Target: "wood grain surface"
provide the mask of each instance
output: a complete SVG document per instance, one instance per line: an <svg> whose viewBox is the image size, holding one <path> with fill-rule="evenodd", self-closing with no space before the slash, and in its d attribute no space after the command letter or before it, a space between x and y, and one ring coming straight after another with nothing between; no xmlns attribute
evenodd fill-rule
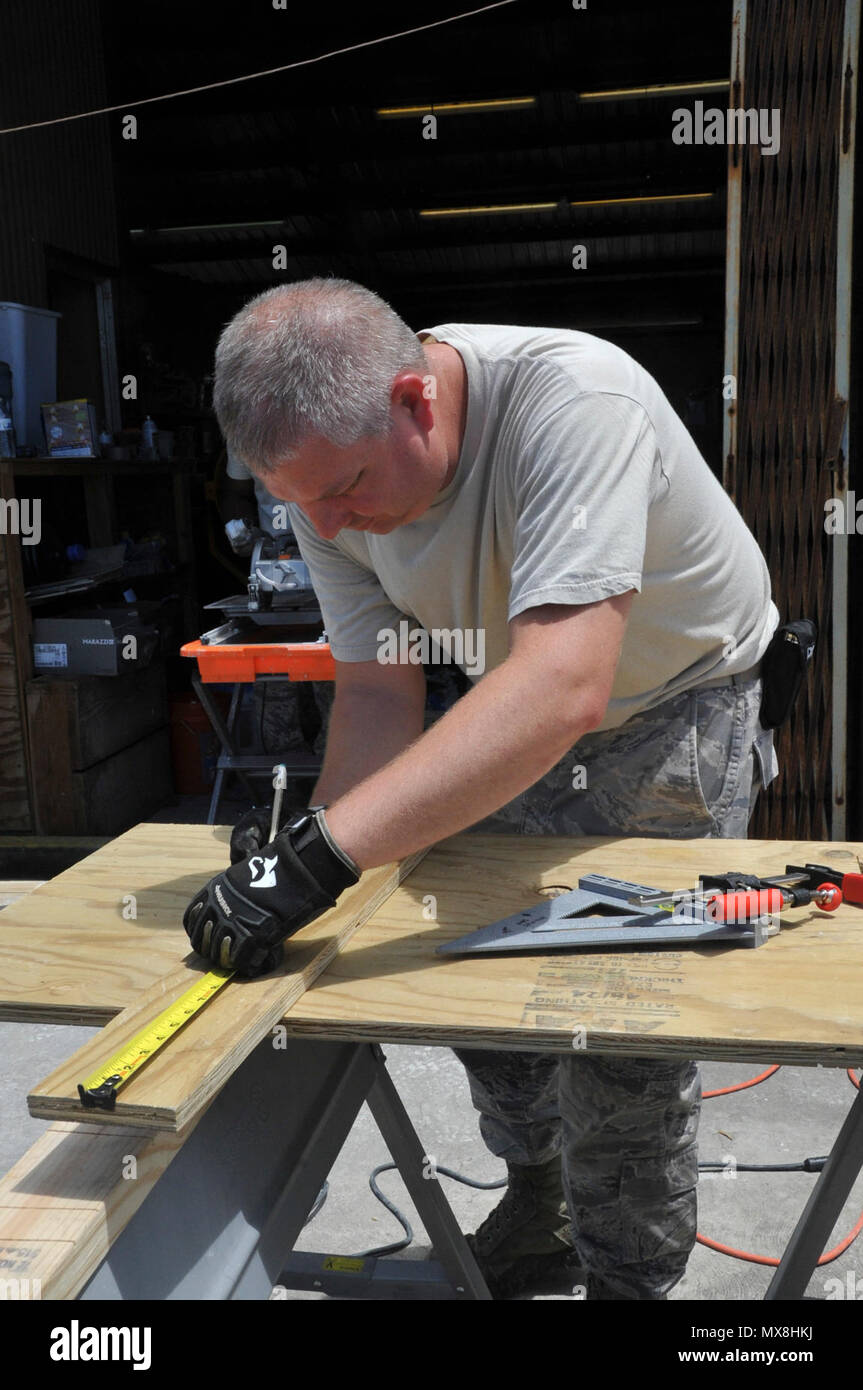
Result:
<svg viewBox="0 0 863 1390"><path fill-rule="evenodd" d="M583 1034L588 1050L832 1065L863 1064L863 908L843 906L833 915L805 907L783 914L783 931L757 951L731 947L441 959L434 946L540 900L553 888L571 888L583 872L602 872L667 888L694 886L698 872L735 868L768 874L808 860L854 871L861 846L838 842L595 840L462 835L439 845L352 937L283 1019L289 1037L493 1045L568 1051ZM222 826L138 826L0 913L0 986L4 1016L98 1021L115 1013L175 967L187 944L178 916L201 882L226 864L229 831ZM6 1279L40 1279L42 1298L74 1298L194 1127L195 1117L179 1135L119 1125L97 1115L93 1123L55 1123L0 1183L0 1258ZM138 918L122 919L122 897L137 893ZM128 1155L137 1158L138 1182L125 1181L121 1172Z"/></svg>
<svg viewBox="0 0 863 1390"><path fill-rule="evenodd" d="M540 888L573 886L580 874L599 871L668 888L694 886L699 871L747 870L764 874L783 872L786 863L818 862L853 871L863 847L853 843L488 836L467 834L437 845L283 1020L294 1035L568 1050L581 1026L590 1049L731 1059L771 1058L792 1063L859 1064L863 1058L863 908L843 906L833 915L803 907L783 914L783 932L757 951L731 947L449 959L436 957L434 946L541 900ZM103 1023L176 968L188 945L180 921L182 910L203 882L227 863L227 827L139 825L0 913L0 1017L33 1020ZM135 895L137 919L123 920L123 898Z"/></svg>
<svg viewBox="0 0 863 1390"><path fill-rule="evenodd" d="M41 879L28 879L26 880L0 880L0 908L5 908L42 885L45 880Z"/></svg>
<svg viewBox="0 0 863 1390"><path fill-rule="evenodd" d="M540 902L550 887L574 888L580 875L594 871L667 889L696 887L698 873L736 869L766 875L784 872L786 864L813 862L856 873L859 844L710 840L596 839L462 835L439 845L283 1020L289 1036L568 1051L575 1046L606 1053L848 1066L863 1064L863 907L843 905L831 914L806 906L782 914L782 932L757 949L728 946L650 950L569 951L462 958L435 956L436 945ZM432 896L437 921L425 919Z"/></svg>
<svg viewBox="0 0 863 1390"><path fill-rule="evenodd" d="M95 1025L104 1023L175 969L188 953L189 943L182 926L183 910L206 881L229 864L230 827L139 824L88 855L0 914L0 1018Z"/></svg>
<svg viewBox="0 0 863 1390"><path fill-rule="evenodd" d="M156 1134L124 1128L59 1122L52 1125L0 1182L0 1299L73 1299L110 1250L110 1246L134 1215L194 1128L192 1123L182 1135Z"/></svg>
<svg viewBox="0 0 863 1390"><path fill-rule="evenodd" d="M421 851L397 865L386 865L365 872L358 883L344 892L335 907L302 929L286 943L284 963L279 970L256 979L233 979L121 1088L113 1111L84 1110L78 1096L77 1085L120 1049L205 973L209 964L193 953L150 987L31 1092L27 1102L33 1117L126 1125L178 1132L196 1117L247 1056L326 967L357 928L371 916L423 856Z"/></svg>

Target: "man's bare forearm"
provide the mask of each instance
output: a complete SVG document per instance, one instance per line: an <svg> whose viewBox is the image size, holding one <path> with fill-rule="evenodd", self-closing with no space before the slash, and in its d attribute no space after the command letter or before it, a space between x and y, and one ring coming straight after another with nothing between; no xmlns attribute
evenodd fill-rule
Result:
<svg viewBox="0 0 863 1390"><path fill-rule="evenodd" d="M423 725L423 701L410 703L397 696L391 698L379 692L352 691L337 694L331 711L324 762L313 796L313 804L330 804L392 760L421 734Z"/></svg>
<svg viewBox="0 0 863 1390"><path fill-rule="evenodd" d="M538 678L530 663L510 660L488 675L406 750L329 805L326 820L335 839L363 870L391 862L464 829L501 807L548 772L575 742L597 724L596 703L588 690Z"/></svg>

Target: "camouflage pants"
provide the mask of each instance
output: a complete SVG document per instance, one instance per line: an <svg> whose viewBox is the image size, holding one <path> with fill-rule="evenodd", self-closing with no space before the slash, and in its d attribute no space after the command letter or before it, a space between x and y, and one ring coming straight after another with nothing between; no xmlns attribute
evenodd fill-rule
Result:
<svg viewBox="0 0 863 1390"><path fill-rule="evenodd" d="M274 682L257 682L253 689L255 726L262 749L276 757L298 751L311 751L323 758L335 690L333 681L299 682ZM426 666L427 696L424 718L425 728L435 722L458 698L469 683L452 666Z"/></svg>
<svg viewBox="0 0 863 1390"><path fill-rule="evenodd" d="M257 682L253 688L256 726L261 747L275 759L293 752L313 752L322 758L326 742L326 734L334 693L334 684L330 681L301 682L273 681L269 682Z"/></svg>
<svg viewBox="0 0 863 1390"><path fill-rule="evenodd" d="M457 1050L457 1055L466 1067L483 1138L490 1150L511 1164L539 1165L559 1152L576 1253L600 1298L660 1299L680 1280L696 1237L697 1137L701 1081L696 1063L602 1056ZM473 829L487 833L744 838L759 789L778 772L771 736L758 723L762 681L750 680L682 694L614 729L588 734L540 782Z"/></svg>

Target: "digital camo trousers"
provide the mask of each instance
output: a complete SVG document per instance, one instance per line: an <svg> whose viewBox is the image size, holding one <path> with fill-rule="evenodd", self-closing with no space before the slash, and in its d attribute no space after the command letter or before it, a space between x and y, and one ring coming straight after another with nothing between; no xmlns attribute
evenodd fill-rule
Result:
<svg viewBox="0 0 863 1390"><path fill-rule="evenodd" d="M696 1063L625 1057L460 1050L456 1053L467 1069L482 1136L489 1149L512 1165L539 1165L559 1151L576 1255L601 1298L660 1299L680 1280L696 1237L697 1131L702 1086ZM762 681L750 680L681 694L616 729L588 734L544 778L473 830L488 833L744 838L759 789L778 772L771 736L758 723Z"/></svg>

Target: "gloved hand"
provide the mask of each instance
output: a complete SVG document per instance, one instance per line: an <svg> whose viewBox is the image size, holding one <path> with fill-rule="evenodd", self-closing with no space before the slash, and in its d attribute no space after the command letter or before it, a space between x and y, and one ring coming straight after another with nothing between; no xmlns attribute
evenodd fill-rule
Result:
<svg viewBox="0 0 863 1390"><path fill-rule="evenodd" d="M334 905L345 888L359 880L360 868L334 841L325 822L323 808L314 807L294 818L274 840L213 878L190 902L182 921L194 949L216 965L250 977L276 968L282 957L281 941Z"/></svg>
<svg viewBox="0 0 863 1390"><path fill-rule="evenodd" d="M243 815L233 828L230 840L230 861L232 865L254 854L259 854L265 844L269 841L272 816L272 807L256 807ZM286 826L286 821L296 813L282 814L276 831L278 835Z"/></svg>

